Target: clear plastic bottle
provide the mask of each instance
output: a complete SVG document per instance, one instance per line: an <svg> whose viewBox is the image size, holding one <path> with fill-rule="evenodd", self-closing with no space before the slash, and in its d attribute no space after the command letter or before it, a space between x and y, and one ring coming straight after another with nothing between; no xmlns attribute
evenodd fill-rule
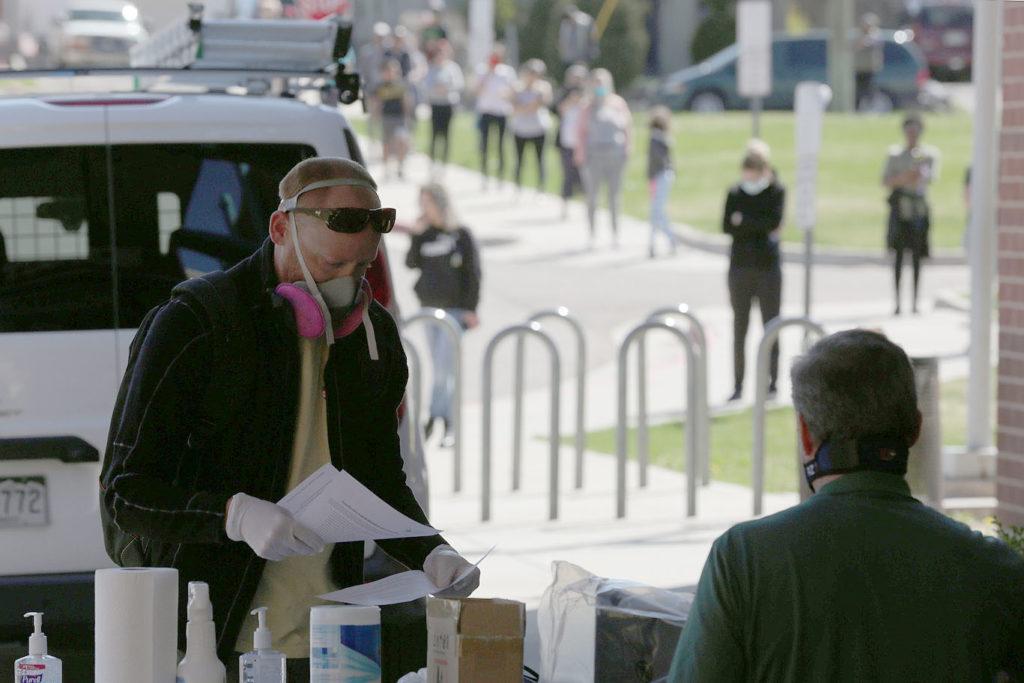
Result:
<svg viewBox="0 0 1024 683"><path fill-rule="evenodd" d="M15 661L15 683L62 683L62 662L58 658L48 655L46 637L42 630L42 612L29 612L23 616L33 619L34 631L29 639L29 655Z"/></svg>
<svg viewBox="0 0 1024 683"><path fill-rule="evenodd" d="M254 650L239 656L239 678L242 683L286 683L286 658L284 654L272 649L272 635L266 624L267 607L259 607L250 612L258 617L258 627L253 634Z"/></svg>

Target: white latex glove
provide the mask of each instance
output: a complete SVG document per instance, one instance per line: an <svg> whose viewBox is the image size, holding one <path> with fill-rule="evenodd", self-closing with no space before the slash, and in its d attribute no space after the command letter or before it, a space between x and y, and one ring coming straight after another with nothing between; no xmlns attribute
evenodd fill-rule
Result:
<svg viewBox="0 0 1024 683"><path fill-rule="evenodd" d="M235 541L244 541L260 557L274 562L291 556L316 554L324 550L324 542L319 536L295 520L288 511L276 504L240 492L230 499L225 528L228 538Z"/></svg>
<svg viewBox="0 0 1024 683"><path fill-rule="evenodd" d="M467 597L474 592L479 585L480 579L480 572L478 567L474 567L449 545L440 545L430 552L424 563L423 571L435 585L443 588L448 586L460 576L472 567L472 571L461 580L450 588L438 594L443 597Z"/></svg>

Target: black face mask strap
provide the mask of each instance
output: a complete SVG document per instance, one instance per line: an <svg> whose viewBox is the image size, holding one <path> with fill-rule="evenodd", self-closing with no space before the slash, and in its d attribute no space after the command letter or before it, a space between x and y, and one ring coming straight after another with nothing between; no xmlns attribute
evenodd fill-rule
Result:
<svg viewBox="0 0 1024 683"><path fill-rule="evenodd" d="M835 452L843 446L829 441L823 442L816 452L812 460L804 464L805 477L812 492L816 491L813 482L825 476L861 471L875 471L902 476L906 474L910 448L902 440L889 437L868 437L858 440L854 445L857 453L856 464L838 464L835 460Z"/></svg>

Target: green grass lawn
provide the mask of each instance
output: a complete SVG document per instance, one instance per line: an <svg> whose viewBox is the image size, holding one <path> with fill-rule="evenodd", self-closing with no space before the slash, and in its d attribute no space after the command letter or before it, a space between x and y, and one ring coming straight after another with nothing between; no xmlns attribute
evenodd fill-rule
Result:
<svg viewBox="0 0 1024 683"><path fill-rule="evenodd" d="M710 438L712 479L751 486L752 413L749 409L740 412L713 417ZM770 492L788 492L797 490L795 414L791 406L768 409L766 424L766 490ZM948 445L963 445L966 440L966 379L943 383L941 400L941 423L944 443ZM679 471L684 471L683 449L685 426L678 421L650 427L649 431L650 449L650 463ZM592 451L615 454L615 428L588 433L587 438L588 448ZM635 459L635 428L629 431L629 458Z"/></svg>
<svg viewBox="0 0 1024 683"><path fill-rule="evenodd" d="M889 145L900 142L900 113L881 116L829 114L825 122L819 184L817 244L882 250L887 207L880 178ZM670 201L671 219L711 233L720 231L722 205L727 187L737 179L742 152L751 131L748 113L732 112L718 115L675 114L673 126L677 180ZM933 214L933 245L940 248L959 247L966 217L963 201L963 174L970 160L971 118L965 113L927 115L924 141L941 150L940 176L932 188ZM625 211L637 218L648 218L648 194L646 178L646 113L636 115L636 148L628 166L624 200ZM795 174L793 113L769 112L762 117L762 137L772 146L773 158L784 184L791 185ZM472 113L462 112L453 122L451 162L478 170L478 138ZM548 146L546 190L557 193L562 180L557 151ZM421 121L416 132L416 149L427 151L430 122ZM535 186L537 177L532 157L528 157L523 176L524 185ZM798 242L803 236L789 220L783 237ZM506 174L510 178L514 162L513 146L509 140L506 152ZM786 213L793 215L792 195Z"/></svg>

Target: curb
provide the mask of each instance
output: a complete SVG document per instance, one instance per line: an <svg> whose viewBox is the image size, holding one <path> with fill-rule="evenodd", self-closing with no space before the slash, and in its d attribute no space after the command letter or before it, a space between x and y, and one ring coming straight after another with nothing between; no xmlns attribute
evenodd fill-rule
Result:
<svg viewBox="0 0 1024 683"><path fill-rule="evenodd" d="M841 266L872 265L886 266L892 262L891 256L887 252L881 255L877 251L873 251L829 247L815 249L815 264ZM684 224L673 223L673 229L679 241L687 246L711 253L729 256L731 241L728 237L703 232ZM935 265L949 266L954 265L966 265L966 258L961 250L947 250L934 251L928 262ZM805 261L802 245L784 241L781 245L781 254L783 262L801 264Z"/></svg>

